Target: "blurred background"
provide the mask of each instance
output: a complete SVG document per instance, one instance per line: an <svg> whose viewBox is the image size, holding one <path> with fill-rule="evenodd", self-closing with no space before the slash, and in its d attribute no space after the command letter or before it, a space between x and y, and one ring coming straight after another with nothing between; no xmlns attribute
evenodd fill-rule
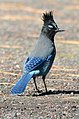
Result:
<svg viewBox="0 0 79 119"><path fill-rule="evenodd" d="M41 19L42 19L42 14L47 11L53 11L54 17L57 23L60 28L65 30L65 32L63 33L59 33L55 36L55 40L57 51L57 53L55 61L53 66L50 72L47 77L47 81L48 89L55 90L74 90L78 91L79 89L79 38L79 0L71 0L73 1L65 0L39 0L41 1L35 0L0 0L0 91L1 99L7 95L9 95L9 92L11 88L15 83L16 81L20 76L23 69L23 63L26 58L32 49L38 38L40 33L43 22ZM29 94L30 89L31 90L31 94L34 89L33 82L32 80L28 85L26 93ZM38 79L39 87L43 87L41 82ZM69 119L71 119L70 116ZM58 119L60 118L55 118ZM78 118L73 118L76 119Z"/></svg>

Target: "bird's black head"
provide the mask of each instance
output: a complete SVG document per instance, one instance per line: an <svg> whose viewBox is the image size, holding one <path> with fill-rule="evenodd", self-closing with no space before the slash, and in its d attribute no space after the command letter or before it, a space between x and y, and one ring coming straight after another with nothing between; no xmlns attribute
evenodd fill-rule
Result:
<svg viewBox="0 0 79 119"><path fill-rule="evenodd" d="M58 26L54 20L53 16L53 12L51 11L49 12L43 13L43 18L44 24L42 30L43 33L49 38L53 41L54 37L57 32L61 32L65 30L60 30Z"/></svg>

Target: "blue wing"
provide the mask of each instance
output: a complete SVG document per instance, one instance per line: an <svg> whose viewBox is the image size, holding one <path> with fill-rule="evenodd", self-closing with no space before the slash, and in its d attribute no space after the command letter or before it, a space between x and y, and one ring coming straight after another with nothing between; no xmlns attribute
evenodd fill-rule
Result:
<svg viewBox="0 0 79 119"><path fill-rule="evenodd" d="M24 69L28 72L33 71L35 69L39 66L46 61L46 58L40 57L42 58L38 57L34 57L30 58L26 61L24 65Z"/></svg>

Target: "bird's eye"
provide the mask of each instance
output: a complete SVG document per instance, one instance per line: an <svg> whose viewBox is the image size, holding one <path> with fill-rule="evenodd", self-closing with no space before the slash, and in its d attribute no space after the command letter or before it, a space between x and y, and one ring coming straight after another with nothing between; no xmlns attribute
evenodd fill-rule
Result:
<svg viewBox="0 0 79 119"><path fill-rule="evenodd" d="M53 28L53 26L52 25L48 25L49 28Z"/></svg>

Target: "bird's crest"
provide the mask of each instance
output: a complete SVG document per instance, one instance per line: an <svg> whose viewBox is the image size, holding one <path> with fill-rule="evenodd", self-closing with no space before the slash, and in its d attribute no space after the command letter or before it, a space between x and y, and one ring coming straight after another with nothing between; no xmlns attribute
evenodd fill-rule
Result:
<svg viewBox="0 0 79 119"><path fill-rule="evenodd" d="M43 17L42 21L43 19L44 23L48 22L49 20L54 21L53 16L53 12L52 11L44 13L43 14L42 19Z"/></svg>

